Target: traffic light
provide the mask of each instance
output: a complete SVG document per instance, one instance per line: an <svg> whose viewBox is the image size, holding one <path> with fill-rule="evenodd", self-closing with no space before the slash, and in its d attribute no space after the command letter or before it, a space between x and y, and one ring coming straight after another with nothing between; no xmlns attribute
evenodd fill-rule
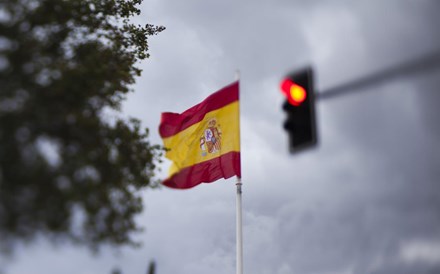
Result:
<svg viewBox="0 0 440 274"><path fill-rule="evenodd" d="M289 138L289 149L291 153L297 152L299 150L316 145L317 141L314 100L313 77L313 72L311 68L306 69L288 74L282 81L280 87L282 93L287 97L283 105L283 109L287 114L287 118L284 124L284 129L288 132Z"/></svg>

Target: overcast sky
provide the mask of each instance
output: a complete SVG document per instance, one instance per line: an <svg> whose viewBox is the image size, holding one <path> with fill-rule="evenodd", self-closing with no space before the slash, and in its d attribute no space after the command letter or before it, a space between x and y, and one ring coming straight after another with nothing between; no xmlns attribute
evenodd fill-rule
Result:
<svg viewBox="0 0 440 274"><path fill-rule="evenodd" d="M363 88L346 95L318 101L316 106L318 127L319 145L314 149L295 155L288 155L287 136L282 128L284 114L281 110L283 99L277 83L288 71L313 65L317 90L322 91L439 50L440 46L440 2L436 0L363 0L317 1L285 0L255 1L247 0L197 1L145 0L142 6L143 13L137 22L163 25L168 29L150 40L150 59L140 65L144 70L123 108L123 115L137 117L150 129L152 143L161 143L157 130L161 111L181 112L202 100L211 93L234 81L236 69L240 70L243 201L244 273L261 274L353 274L357 273L386 274L440 273L440 92L440 68L430 70ZM145 190L145 211L137 220L147 229L137 237L144 243L142 249L105 249L97 257L85 248L60 245L56 248L42 239L32 246L18 247L15 258L0 259L5 274L53 273L76 274L108 273L117 266L125 273L138 274L145 273L149 261L154 259L157 264L157 274L214 274L235 273L235 178L202 185L183 191L169 189ZM165 163L159 177L164 177L169 163Z"/></svg>

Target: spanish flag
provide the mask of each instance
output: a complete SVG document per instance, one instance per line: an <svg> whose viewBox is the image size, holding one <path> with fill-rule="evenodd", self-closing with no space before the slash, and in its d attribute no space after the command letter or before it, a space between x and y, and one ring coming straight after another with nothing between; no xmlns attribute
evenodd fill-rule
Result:
<svg viewBox="0 0 440 274"><path fill-rule="evenodd" d="M239 82L234 82L211 95L203 101L180 114L174 113L162 113L161 122L159 128L159 133L163 139L164 147L168 149L165 156L173 162L169 172L169 177L162 183L170 188L185 189L193 187L201 183L210 183L222 178L229 178L235 175L241 178L240 155L239 120Z"/></svg>

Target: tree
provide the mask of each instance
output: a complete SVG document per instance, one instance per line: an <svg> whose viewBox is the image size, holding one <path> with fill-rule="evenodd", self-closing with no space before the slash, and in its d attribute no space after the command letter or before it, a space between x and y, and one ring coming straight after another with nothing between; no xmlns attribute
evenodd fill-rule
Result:
<svg viewBox="0 0 440 274"><path fill-rule="evenodd" d="M132 24L129 19L141 13L138 7L142 0L9 0L0 2L0 239L2 245L18 240L32 240L38 235L67 239L97 247L102 243L119 244L135 244L131 233L140 230L133 219L142 209L142 201L138 190L145 187L154 187L158 184L152 179L162 150L158 145L152 145L147 139L149 130L142 130L140 122L136 119L108 118L105 113L118 110L136 77L141 76L141 70L135 66L141 60L148 58L148 37L157 34L166 28L148 24L144 26Z"/></svg>

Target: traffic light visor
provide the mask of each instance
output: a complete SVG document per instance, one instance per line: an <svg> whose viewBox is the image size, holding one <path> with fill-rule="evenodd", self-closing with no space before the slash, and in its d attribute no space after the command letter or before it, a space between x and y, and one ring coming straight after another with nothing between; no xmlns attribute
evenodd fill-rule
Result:
<svg viewBox="0 0 440 274"><path fill-rule="evenodd" d="M307 96L306 90L301 86L296 84L291 80L286 78L281 82L281 86L280 87L282 92L286 97L289 103L295 106L299 106L303 102L304 102Z"/></svg>

